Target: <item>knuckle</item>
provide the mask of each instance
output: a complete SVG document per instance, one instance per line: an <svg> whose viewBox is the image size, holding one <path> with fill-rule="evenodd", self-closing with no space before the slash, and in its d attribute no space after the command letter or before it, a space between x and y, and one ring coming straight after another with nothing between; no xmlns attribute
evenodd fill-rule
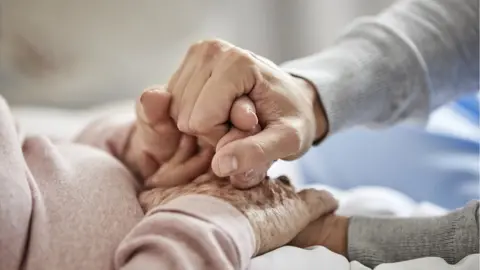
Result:
<svg viewBox="0 0 480 270"><path fill-rule="evenodd" d="M265 147L259 142L254 142L251 147L251 151L252 155L253 155L259 158L259 160L263 161L267 160L267 155L265 149ZM246 155L249 156L251 155Z"/></svg>
<svg viewBox="0 0 480 270"><path fill-rule="evenodd" d="M255 64L253 57L247 52L238 48L231 48L233 49L229 50L229 56L232 58L235 63L241 66L250 66Z"/></svg>
<svg viewBox="0 0 480 270"><path fill-rule="evenodd" d="M288 143L287 145L289 146L291 154L296 154L300 152L303 146L302 139L300 132L300 130L294 126L289 124L286 124L284 130L285 141L289 142Z"/></svg>
<svg viewBox="0 0 480 270"><path fill-rule="evenodd" d="M209 56L213 56L221 52L226 45L225 42L219 39L208 39L210 40L205 40L197 41L199 42L193 44L191 47L192 52L198 52L203 54L204 55Z"/></svg>
<svg viewBox="0 0 480 270"><path fill-rule="evenodd" d="M177 126L178 130L184 133L189 133L190 131L190 127L187 121L186 121L182 119L178 121Z"/></svg>
<svg viewBox="0 0 480 270"><path fill-rule="evenodd" d="M224 42L218 39L210 39L212 40L207 40L202 42L204 49L208 52L216 52L221 51L221 49L225 46Z"/></svg>
<svg viewBox="0 0 480 270"><path fill-rule="evenodd" d="M202 121L195 119L190 119L188 122L188 130L192 133L198 135L205 134L209 131L209 127L203 123L202 122Z"/></svg>
<svg viewBox="0 0 480 270"><path fill-rule="evenodd" d="M201 41L201 44L204 44L202 45L208 47L212 47L221 48L223 45L224 47L225 42L223 40L214 38L216 39L209 39Z"/></svg>
<svg viewBox="0 0 480 270"><path fill-rule="evenodd" d="M188 49L188 54L190 55L194 53L196 53L203 47L204 41L200 40L202 41L198 41L192 44Z"/></svg>

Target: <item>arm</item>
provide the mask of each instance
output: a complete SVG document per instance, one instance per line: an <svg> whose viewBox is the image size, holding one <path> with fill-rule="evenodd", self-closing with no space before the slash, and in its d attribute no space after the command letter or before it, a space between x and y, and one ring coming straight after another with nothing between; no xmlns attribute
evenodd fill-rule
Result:
<svg viewBox="0 0 480 270"><path fill-rule="evenodd" d="M328 118L330 133L356 125L375 124L389 125L408 118L424 118L433 109L453 99L461 93L479 90L479 55L478 0L408 0L400 2L376 17L357 21L337 41L335 45L319 54L284 64L284 68L292 74L306 79L312 83L317 89Z"/></svg>
<svg viewBox="0 0 480 270"><path fill-rule="evenodd" d="M6 101L0 96L0 222L1 226L0 233L0 269L20 269L26 253L26 244L29 239L29 234L32 212L34 207L33 204L32 196L38 195L36 187L31 185L29 171L22 152L22 146L24 146L23 137L13 117Z"/></svg>
<svg viewBox="0 0 480 270"><path fill-rule="evenodd" d="M404 261L424 257L439 257L451 264L455 264L468 255L479 252L479 201L470 203L465 207L443 216L426 218L379 218L357 217L350 218L348 229L348 256L351 261L355 260L370 267L383 263Z"/></svg>
<svg viewBox="0 0 480 270"><path fill-rule="evenodd" d="M200 269L221 270L228 269L245 269L248 265L250 258L254 252L254 235L248 220L243 214L226 202L209 196L193 195L187 195L174 200L166 204L153 209L146 216L130 233L122 242L115 253L115 269L129 270L138 269Z"/></svg>
<svg viewBox="0 0 480 270"><path fill-rule="evenodd" d="M94 121L85 127L73 141L83 144L89 145L107 152L113 155L120 160L124 162L125 151L134 128L134 120L123 115L116 116L107 116Z"/></svg>

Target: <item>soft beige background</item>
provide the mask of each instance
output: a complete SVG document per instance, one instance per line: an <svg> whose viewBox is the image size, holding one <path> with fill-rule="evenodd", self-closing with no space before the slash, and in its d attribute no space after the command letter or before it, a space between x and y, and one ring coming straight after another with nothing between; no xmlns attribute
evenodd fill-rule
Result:
<svg viewBox="0 0 480 270"><path fill-rule="evenodd" d="M0 93L13 104L30 104L81 108L108 101L135 97L142 88L150 84L166 82L180 61L189 44L203 38L219 37L270 58L277 63L314 52L329 44L344 26L354 18L361 15L374 14L391 4L394 0L304 0L300 1L282 0L169 0L0 0Z"/></svg>

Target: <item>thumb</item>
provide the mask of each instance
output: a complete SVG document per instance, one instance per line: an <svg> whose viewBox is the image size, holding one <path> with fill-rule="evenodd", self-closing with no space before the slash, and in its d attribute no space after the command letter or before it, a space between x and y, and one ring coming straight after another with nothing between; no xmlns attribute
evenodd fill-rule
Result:
<svg viewBox="0 0 480 270"><path fill-rule="evenodd" d="M271 165L270 161L269 163L263 164L256 164L255 169L250 170L245 173L235 174L237 175L230 176L230 181L234 187L241 189L247 189L251 187L255 186L261 182L265 177L268 170ZM256 125L250 132L240 130L233 126L228 133L220 139L220 140L217 144L216 149L219 150L224 146L236 140L240 140L256 134L260 132L260 126Z"/></svg>
<svg viewBox="0 0 480 270"><path fill-rule="evenodd" d="M158 88L154 88L148 89L143 92L137 105L137 114L140 119L145 122L151 124L157 124L160 122L167 121L165 122L171 121L169 113L169 110L171 98L171 94L166 91L163 86Z"/></svg>
<svg viewBox="0 0 480 270"><path fill-rule="evenodd" d="M232 141L217 149L217 151L212 161L212 168L215 174L221 177L230 176L246 172L273 161L290 155L297 150L292 145L292 134L287 129L283 128L279 125L270 125L257 134Z"/></svg>

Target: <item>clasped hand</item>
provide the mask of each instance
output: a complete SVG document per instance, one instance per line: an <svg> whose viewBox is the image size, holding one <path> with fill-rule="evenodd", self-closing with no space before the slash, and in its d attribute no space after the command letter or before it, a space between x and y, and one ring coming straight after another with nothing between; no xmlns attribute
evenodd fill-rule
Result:
<svg viewBox="0 0 480 270"><path fill-rule="evenodd" d="M265 177L259 184L252 188L244 190L237 189L227 179L215 175L210 168L211 160L214 152L211 146L194 137L184 134L178 130L173 119L169 116L169 111L172 95L163 89L159 88L145 91L137 105L137 121L128 144L125 154L125 163L143 180L144 190L139 196L139 200L145 212L178 197L190 194L201 194L215 197L230 203L246 216L252 226L256 241L257 255L269 251L292 241L299 246L305 246L305 241L300 238L294 239L308 224L335 210L337 206L336 200L327 192L309 189L296 193L286 177L280 177L276 179L269 179ZM246 101L237 105L249 107ZM246 135L239 131L239 135Z"/></svg>

